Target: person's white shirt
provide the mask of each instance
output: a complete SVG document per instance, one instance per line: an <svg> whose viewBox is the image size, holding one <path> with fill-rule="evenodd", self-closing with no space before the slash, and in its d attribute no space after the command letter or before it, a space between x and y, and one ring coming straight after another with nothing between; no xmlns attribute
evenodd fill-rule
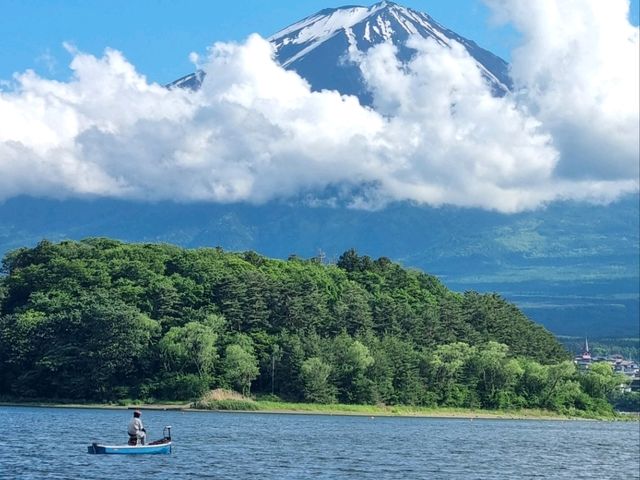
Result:
<svg viewBox="0 0 640 480"><path fill-rule="evenodd" d="M134 417L129 423L128 427L128 431L129 435L136 436L137 436L139 432L144 433L142 431L144 428L143 424L140 418L136 417Z"/></svg>
<svg viewBox="0 0 640 480"><path fill-rule="evenodd" d="M144 429L143 423L139 417L135 417L129 422L128 429L128 434L132 437L136 437L139 443L143 445L145 444L146 433L143 431Z"/></svg>

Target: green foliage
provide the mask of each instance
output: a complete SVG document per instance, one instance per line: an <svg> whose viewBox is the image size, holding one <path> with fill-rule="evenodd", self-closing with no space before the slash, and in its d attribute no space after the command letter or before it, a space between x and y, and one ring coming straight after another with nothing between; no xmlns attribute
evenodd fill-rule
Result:
<svg viewBox="0 0 640 480"><path fill-rule="evenodd" d="M218 357L216 346L217 334L215 329L217 317L209 317L203 322L190 322L181 327L171 327L161 340L158 345L166 370L184 372L194 371L201 377L210 376L214 363Z"/></svg>
<svg viewBox="0 0 640 480"><path fill-rule="evenodd" d="M475 348L461 342L441 345L427 357L426 366L426 377L430 390L434 393L437 404L455 407L464 406L469 395L468 388L465 377L471 359L475 354Z"/></svg>
<svg viewBox="0 0 640 480"><path fill-rule="evenodd" d="M483 407L496 409L513 406L514 389L519 377L523 372L517 360L508 359L508 345L490 341L472 357L470 364L470 380L475 387L480 403Z"/></svg>
<svg viewBox="0 0 640 480"><path fill-rule="evenodd" d="M126 396L137 384L136 371L149 360L152 345L160 330L158 323L131 307L103 292L82 295L75 299L73 309L48 313L29 309L0 317L0 350L6 352L3 368L2 383L11 392L18 392L24 396L97 399L110 400Z"/></svg>
<svg viewBox="0 0 640 480"><path fill-rule="evenodd" d="M325 363L319 357L312 357L305 360L302 364L301 375L304 391L304 399L313 403L335 403L335 387L329 383L329 376L331 373L331 366Z"/></svg>
<svg viewBox="0 0 640 480"><path fill-rule="evenodd" d="M210 377L191 373L174 373L172 372L163 378L153 386L152 390L156 397L168 400L175 400L198 399L209 390L211 382Z"/></svg>
<svg viewBox="0 0 640 480"><path fill-rule="evenodd" d="M326 354L329 364L335 366L331 369L330 382L337 387L338 400L343 403L372 403L372 392L367 388L369 384L366 374L367 370L373 363L373 358L370 354L369 349L358 340L352 339L347 333L343 332L332 340L327 346Z"/></svg>
<svg viewBox="0 0 640 480"><path fill-rule="evenodd" d="M41 243L33 249L19 249L7 255L2 263L6 276L0 279L0 395L12 397L117 401L128 398L195 399L212 388L225 387L294 401L477 408L543 408L566 412L611 412L608 402L621 379L597 365L585 375L579 375L562 347L547 331L529 321L519 310L496 295L450 293L434 276L400 267L385 257L375 260L350 250L334 266L294 257L287 261L272 260L251 252L237 254L215 249L186 250L167 245L132 245L106 239L89 239L81 242ZM204 408L233 408L233 404L221 400Z"/></svg>
<svg viewBox="0 0 640 480"><path fill-rule="evenodd" d="M235 338L237 342L226 347L225 353L224 364L225 378L232 386L241 391L244 396L249 395L251 384L259 374L257 363L250 340L246 337L239 336Z"/></svg>
<svg viewBox="0 0 640 480"><path fill-rule="evenodd" d="M595 399L599 399L606 400L618 388L628 382L625 376L621 374L614 374L612 366L608 363L604 362L597 362L592 364L585 374L580 376L581 383L582 387L586 394Z"/></svg>
<svg viewBox="0 0 640 480"><path fill-rule="evenodd" d="M640 412L640 392L615 392L612 396L613 403L616 410L624 412Z"/></svg>

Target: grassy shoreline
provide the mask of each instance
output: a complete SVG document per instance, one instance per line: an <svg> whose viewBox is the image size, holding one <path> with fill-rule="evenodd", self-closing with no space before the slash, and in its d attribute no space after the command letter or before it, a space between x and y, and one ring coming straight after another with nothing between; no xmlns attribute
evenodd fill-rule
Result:
<svg viewBox="0 0 640 480"><path fill-rule="evenodd" d="M0 406L21 406L63 408L108 409L121 410L137 408L148 410L180 411L185 412L220 412L276 414L292 414L346 416L390 417L425 418L445 418L474 420L479 419L524 420L580 420L591 421L595 420L612 421L640 421L640 416L619 414L613 417L595 416L565 415L549 411L534 409L510 410L506 411L439 407L435 408L408 406L378 406L374 405L318 404L265 401L258 400L249 408L216 408L212 406L204 408L189 402L138 403L122 404L84 403L65 403L41 401L18 401L0 402Z"/></svg>
<svg viewBox="0 0 640 480"><path fill-rule="evenodd" d="M332 404L316 404L264 401L256 401L254 408L245 410L257 413L278 413L320 415L386 417L429 418L489 419L532 420L567 420L574 419L595 420L600 418L571 417L553 412L538 410L499 411L476 409L450 408L442 407L433 408L401 405L391 406ZM208 408L199 408L195 407L190 410L203 411L225 411L224 409Z"/></svg>

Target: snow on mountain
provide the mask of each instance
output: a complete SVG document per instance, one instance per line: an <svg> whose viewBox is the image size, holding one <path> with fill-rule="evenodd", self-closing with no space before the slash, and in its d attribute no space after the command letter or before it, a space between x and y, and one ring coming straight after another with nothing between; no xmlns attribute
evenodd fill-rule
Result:
<svg viewBox="0 0 640 480"><path fill-rule="evenodd" d="M416 52L405 45L409 37L415 35L433 39L444 47L450 47L453 41L462 44L476 61L478 66L496 94L505 94L512 87L508 72L508 65L504 60L481 48L475 43L442 26L428 15L385 0L370 7L350 6L323 10L284 29L269 38L276 50L276 57L285 68L292 69L308 80L315 90L330 89L339 91L344 94L353 94L362 98L368 96L357 67L346 59L349 47L365 52L373 46L390 41L398 48L398 58L405 63Z"/></svg>
<svg viewBox="0 0 640 480"><path fill-rule="evenodd" d="M371 98L363 82L358 66L347 59L349 47L365 52L373 46L390 41L397 47L399 59L404 62L409 61L415 51L405 45L409 37L415 35L433 39L444 47L450 47L453 41L462 44L474 59L496 95L504 95L512 86L508 73L508 64L497 56L441 25L428 15L388 1L383 1L370 7L350 6L322 10L272 35L268 40L274 45L276 57L282 66L295 71L307 80L315 91L327 89L358 96L364 103L371 104ZM197 88L204 77L201 71L177 80L167 86L176 87Z"/></svg>
<svg viewBox="0 0 640 480"><path fill-rule="evenodd" d="M183 88L196 91L200 86L205 76L205 72L199 69L198 71L187 75L176 80L166 85L167 88Z"/></svg>

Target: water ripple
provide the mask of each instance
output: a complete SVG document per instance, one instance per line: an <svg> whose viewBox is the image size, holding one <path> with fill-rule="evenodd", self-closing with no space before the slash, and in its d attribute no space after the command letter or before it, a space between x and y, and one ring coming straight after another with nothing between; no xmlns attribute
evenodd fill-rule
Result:
<svg viewBox="0 0 640 480"><path fill-rule="evenodd" d="M151 438L160 437L164 424L172 424L176 449L170 456L111 456L86 454L86 446L93 441L124 443L130 412L121 410L60 409L16 407L0 407L0 425L4 426L0 440L0 480L81 479L128 480L132 477L227 479L373 479L377 480L424 479L540 479L640 479L639 466L640 434L637 423L480 420L472 422L453 419L382 418L324 416L144 411L143 417ZM9 439L23 439L18 444Z"/></svg>

